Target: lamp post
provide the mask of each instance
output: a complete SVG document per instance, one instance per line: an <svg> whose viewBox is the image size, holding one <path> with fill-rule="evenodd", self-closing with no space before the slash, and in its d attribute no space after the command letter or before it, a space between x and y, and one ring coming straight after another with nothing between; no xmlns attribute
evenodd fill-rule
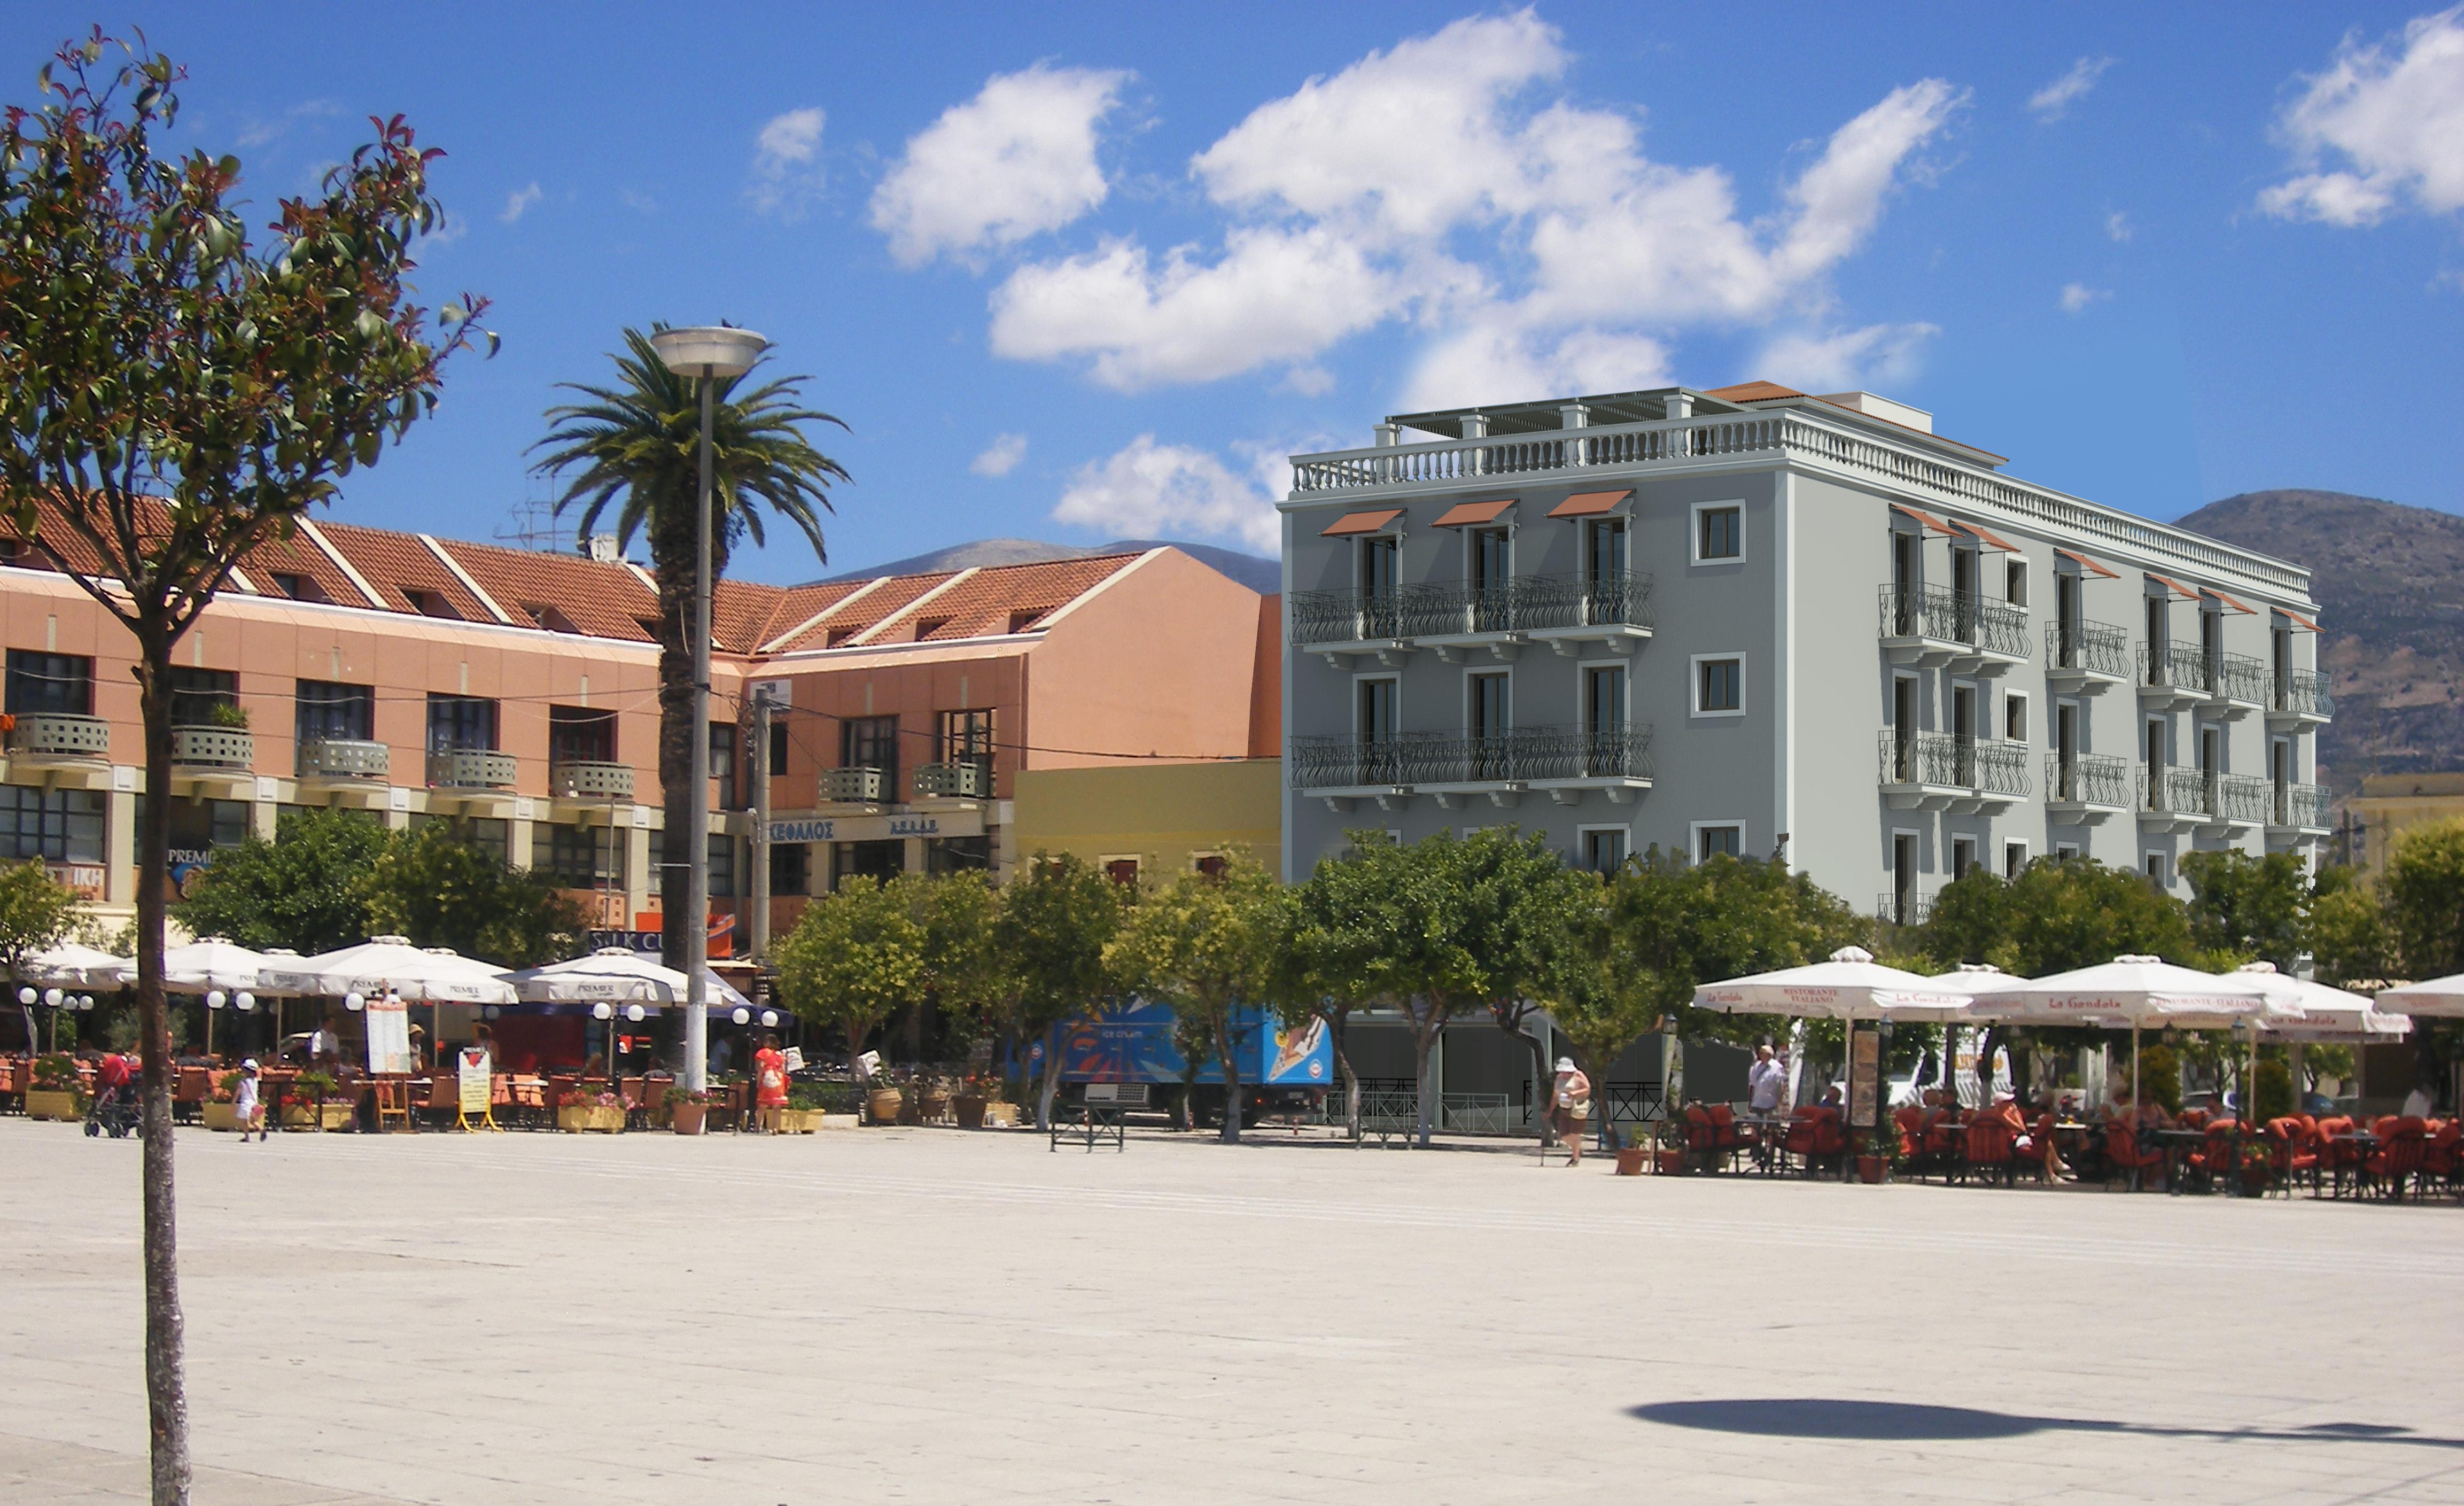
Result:
<svg viewBox="0 0 2464 1506"><path fill-rule="evenodd" d="M690 794L685 840L687 872L685 972L688 978L685 1086L690 1093L706 1091L707 1051L706 995L708 883L707 862L711 609L711 536L714 503L713 432L716 385L748 372L768 343L750 330L716 326L664 329L651 335L652 347L672 373L697 379L700 401L694 591L689 631L693 669Z"/></svg>

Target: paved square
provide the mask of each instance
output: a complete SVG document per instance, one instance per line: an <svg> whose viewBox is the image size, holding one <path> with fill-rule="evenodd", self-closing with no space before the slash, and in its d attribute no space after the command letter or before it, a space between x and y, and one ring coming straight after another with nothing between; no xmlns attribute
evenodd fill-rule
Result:
<svg viewBox="0 0 2464 1506"><path fill-rule="evenodd" d="M832 1503L848 1501L1523 1503L1546 1497L1672 1501L2379 1502L2464 1500L2464 1209L1705 1179L1620 1179L1486 1148L1407 1154L1265 1138L1241 1149L1141 1136L1124 1153L1048 1152L1032 1135L892 1129L790 1139L292 1135L263 1146L184 1130L179 1164L200 1503ZM0 1313L0 1501L117 1503L143 1498L135 1144L0 1120L7 1295Z"/></svg>

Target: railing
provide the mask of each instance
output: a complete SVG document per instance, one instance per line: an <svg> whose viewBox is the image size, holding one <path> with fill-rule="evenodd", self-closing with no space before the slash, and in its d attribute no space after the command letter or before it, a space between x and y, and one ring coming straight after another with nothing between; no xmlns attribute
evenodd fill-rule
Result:
<svg viewBox="0 0 2464 1506"><path fill-rule="evenodd" d="M1293 486L1295 496L1594 466L1627 466L1763 452L1796 450L1804 457L1874 477L1950 506L2055 531L2156 562L2172 561L2192 572L2233 577L2275 591L2307 596L2311 577L2305 569L2008 476L1975 463L1871 435L1842 419L1792 410L1699 417L1557 432L1549 435L1434 441L1295 456Z"/></svg>
<svg viewBox="0 0 2464 1506"><path fill-rule="evenodd" d="M635 786L634 771L630 765L609 762L575 760L551 764L550 778L551 792L559 798L577 801L631 801Z"/></svg>
<svg viewBox="0 0 2464 1506"><path fill-rule="evenodd" d="M2120 808L2125 807L2131 799L2127 761L2114 755L2076 755L2066 762L2057 754L2049 754L2045 761L2046 798L2049 803L2078 804Z"/></svg>
<svg viewBox="0 0 2464 1506"><path fill-rule="evenodd" d="M825 802L878 804L885 800L887 777L884 769L866 766L847 766L820 771L818 797Z"/></svg>
<svg viewBox="0 0 2464 1506"><path fill-rule="evenodd" d="M300 779L325 779L385 780L389 771L389 749L386 743L369 741L336 739L312 739L299 744L297 773Z"/></svg>
<svg viewBox="0 0 2464 1506"><path fill-rule="evenodd" d="M15 715L8 739L9 751L19 755L77 759L106 759L109 755L109 723L102 718L69 713L24 713Z"/></svg>
<svg viewBox="0 0 2464 1506"><path fill-rule="evenodd" d="M246 730L209 725L195 726L177 726L172 729L172 762L175 766L201 767L228 770L246 770L253 766L253 736Z"/></svg>
<svg viewBox="0 0 2464 1506"><path fill-rule="evenodd" d="M1894 891L1884 891L1878 895L1875 911L1877 919L1895 924L1915 925L1926 923L1930 917L1930 897L1913 894L1902 895Z"/></svg>
<svg viewBox="0 0 2464 1506"><path fill-rule="evenodd" d="M2005 605L1987 601L1973 594L1930 587L1885 586L1880 588L1880 632L1886 638L1921 637L1960 642L2013 658L2027 656L2027 613Z"/></svg>
<svg viewBox="0 0 2464 1506"><path fill-rule="evenodd" d="M1483 736L1417 732L1375 740L1337 735L1290 739L1291 780L1295 788L1386 787L1418 785L1507 783L1601 778L1652 779L1652 727L1642 725L1608 728L1567 726L1521 727Z"/></svg>
<svg viewBox="0 0 2464 1506"><path fill-rule="evenodd" d="M2091 621L2048 623L2045 632L2046 659L2050 670L2079 672L2127 679L2131 672L2128 633L2122 627Z"/></svg>
<svg viewBox="0 0 2464 1506"><path fill-rule="evenodd" d="M2289 784L2271 787L2270 825L2282 828L2327 829L2331 827L2330 791L2323 786L2313 784Z"/></svg>
<svg viewBox="0 0 2464 1506"><path fill-rule="evenodd" d="M1460 1133L1507 1133L1517 1126L1518 1112L1509 1095L1441 1091L1435 1094L1432 1105L1432 1130ZM1360 1128L1363 1135L1389 1137L1415 1133L1419 1120L1420 1096L1415 1080L1408 1078L1360 1079ZM1325 1123L1339 1127L1346 1123L1346 1094L1339 1082L1325 1094L1321 1110Z"/></svg>
<svg viewBox="0 0 2464 1506"><path fill-rule="evenodd" d="M1344 589L1293 593L1293 640L1301 644L1353 642L1598 626L1651 627L1651 576L1646 572L1617 571L1590 576L1561 575L1519 576L1479 587L1456 583L1422 583L1382 591Z"/></svg>
<svg viewBox="0 0 2464 1506"><path fill-rule="evenodd" d="M2256 658L2241 654L2222 653L2215 656L2210 668L2211 694L2228 700L2257 706L2266 704L2269 698L2271 675L2265 664Z"/></svg>
<svg viewBox="0 0 2464 1506"><path fill-rule="evenodd" d="M2260 825L2268 819L2274 790L2269 782L2255 776L2229 774L2186 767L2169 766L2159 770L2139 770L2139 799L2143 809L2167 814L2206 817L2212 820Z"/></svg>
<svg viewBox="0 0 2464 1506"><path fill-rule="evenodd" d="M913 772L913 790L918 797L972 798L977 799L988 798L992 786L991 769L981 761L969 760L952 763L936 763L918 765Z"/></svg>
<svg viewBox="0 0 2464 1506"><path fill-rule="evenodd" d="M517 764L514 755L493 750L472 749L443 749L429 751L427 762L427 782L431 787L473 789L511 789L517 781Z"/></svg>
<svg viewBox="0 0 2464 1506"><path fill-rule="evenodd" d="M1920 731L1903 734L1887 728L1879 735L1880 783L1888 786L1919 785L1964 787L1983 793L2024 795L2030 791L2026 747L2023 743L1972 738L1954 734Z"/></svg>
<svg viewBox="0 0 2464 1506"><path fill-rule="evenodd" d="M2205 697L2213 694L2216 681L2211 655L2200 644L2169 643L2141 643L2138 653L2139 682L2143 685L2189 691Z"/></svg>
<svg viewBox="0 0 2464 1506"><path fill-rule="evenodd" d="M2021 796L2031 793L2026 744L1999 740L1962 740L1969 742L1973 774L1972 786L1981 793Z"/></svg>
<svg viewBox="0 0 2464 1506"><path fill-rule="evenodd" d="M2333 717L2334 705L2326 675L2318 672L2296 671L2275 678L2272 706L2278 711L2317 717Z"/></svg>

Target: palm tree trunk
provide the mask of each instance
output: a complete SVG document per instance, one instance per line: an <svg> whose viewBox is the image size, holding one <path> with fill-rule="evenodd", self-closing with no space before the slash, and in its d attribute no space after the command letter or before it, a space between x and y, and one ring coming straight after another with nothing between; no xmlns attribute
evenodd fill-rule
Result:
<svg viewBox="0 0 2464 1506"><path fill-rule="evenodd" d="M172 644L170 634L148 623L142 639L141 687L147 798L138 836L137 952L142 1060L142 1195L144 1357L153 1506L187 1506L191 1477L184 1378L184 1318L179 1296L171 1095L173 1072L164 988L163 962L167 901L162 875L167 873L170 812L171 736L168 684Z"/></svg>
<svg viewBox="0 0 2464 1506"><path fill-rule="evenodd" d="M693 714L693 657L688 648L685 624L690 618L693 588L693 520L688 516L680 528L663 527L655 537L653 550L660 607L660 721L658 759L664 814L656 889L660 897L662 963L679 970L685 965L692 918L687 916L690 853L684 850L692 810L691 766ZM663 1020L662 1036L671 1059L680 1058L684 1021L682 1010L669 1010Z"/></svg>

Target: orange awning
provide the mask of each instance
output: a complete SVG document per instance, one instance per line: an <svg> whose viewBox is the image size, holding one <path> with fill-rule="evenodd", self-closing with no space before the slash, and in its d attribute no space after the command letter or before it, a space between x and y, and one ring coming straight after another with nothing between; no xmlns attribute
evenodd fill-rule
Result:
<svg viewBox="0 0 2464 1506"><path fill-rule="evenodd" d="M2118 578L2118 573L2098 562L2080 553L2057 548L2054 551L2059 557L2070 561L2083 569L2107 578Z"/></svg>
<svg viewBox="0 0 2464 1506"><path fill-rule="evenodd" d="M1379 532L1402 514L1403 508L1391 509L1345 514L1322 532L1321 537L1344 537Z"/></svg>
<svg viewBox="0 0 2464 1506"><path fill-rule="evenodd" d="M1903 504L1893 503L1891 509L1932 530L1947 535L1952 534L1953 530L1942 520L1919 509Z"/></svg>
<svg viewBox="0 0 2464 1506"><path fill-rule="evenodd" d="M2155 581L2165 586L2185 599L2196 601L2199 597L2199 592L2169 578L2153 572L2145 572L2147 579Z"/></svg>
<svg viewBox="0 0 2464 1506"><path fill-rule="evenodd" d="M1572 495L1546 515L1553 519L1569 519L1597 516L1608 512L1634 494L1630 489L1583 493Z"/></svg>
<svg viewBox="0 0 2464 1506"><path fill-rule="evenodd" d="M1970 534L1991 548L2005 552L2019 552L2014 546L1979 525L1963 520L1954 519L1950 520L1950 527Z"/></svg>
<svg viewBox="0 0 2464 1506"><path fill-rule="evenodd" d="M2211 588L2207 592L2224 605L2244 614L2256 615L2253 609L2225 593Z"/></svg>
<svg viewBox="0 0 2464 1506"><path fill-rule="evenodd" d="M2321 631L2314 621L2298 613L2287 610L2284 614L2293 621L2315 633Z"/></svg>
<svg viewBox="0 0 2464 1506"><path fill-rule="evenodd" d="M1464 526L1489 523L1513 505L1516 498L1461 503L1437 520L1435 526L1443 527Z"/></svg>

